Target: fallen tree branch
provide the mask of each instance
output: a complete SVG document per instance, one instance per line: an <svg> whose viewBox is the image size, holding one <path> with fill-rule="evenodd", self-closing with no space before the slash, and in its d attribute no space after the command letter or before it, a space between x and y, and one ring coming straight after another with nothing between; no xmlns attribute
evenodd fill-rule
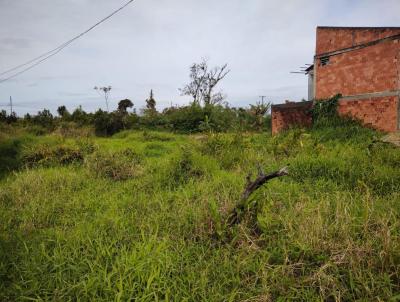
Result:
<svg viewBox="0 0 400 302"><path fill-rule="evenodd" d="M246 177L247 183L243 192L241 196L241 199L237 205L232 211L228 217L227 222L229 226L240 223L243 216L248 205L247 201L251 194L270 180L274 178L284 176L289 174L287 167L284 167L277 171L267 174L264 173L260 165L258 165L258 174L257 178L253 181L251 181L251 173Z"/></svg>

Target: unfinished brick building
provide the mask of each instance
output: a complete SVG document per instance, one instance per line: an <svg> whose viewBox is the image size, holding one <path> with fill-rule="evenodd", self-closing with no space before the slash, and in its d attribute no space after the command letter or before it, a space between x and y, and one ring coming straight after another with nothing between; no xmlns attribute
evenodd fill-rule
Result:
<svg viewBox="0 0 400 302"><path fill-rule="evenodd" d="M329 98L339 93L343 96L339 101L338 112L342 115L349 115L376 129L389 132L399 131L400 125L400 27L387 27L383 28L369 27L317 27L316 40L316 53L314 57L314 64L308 67L305 72L309 77L309 100ZM297 103L295 110L291 104L273 105L272 110L272 132L276 133L293 125L301 125L306 126L310 124L309 110L310 102Z"/></svg>

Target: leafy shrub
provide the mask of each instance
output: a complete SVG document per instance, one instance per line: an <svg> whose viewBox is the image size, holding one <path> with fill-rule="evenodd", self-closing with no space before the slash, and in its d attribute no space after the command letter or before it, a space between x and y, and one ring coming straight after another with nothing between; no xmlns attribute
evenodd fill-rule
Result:
<svg viewBox="0 0 400 302"><path fill-rule="evenodd" d="M337 108L339 100L342 96L338 94L328 99L315 100L313 107L311 111L314 129L325 129L329 128L332 130L339 128L346 130L342 134L346 134L348 135L343 139L347 139L351 136L356 137L353 132L364 128L360 126L362 122L349 115L347 116L339 116Z"/></svg>
<svg viewBox="0 0 400 302"><path fill-rule="evenodd" d="M203 131L208 132L212 131L217 132L226 132L230 130L265 130L270 128L270 115L255 116L251 109L233 108L228 106L214 105L215 106L210 105L202 107L197 104L193 104L189 106L179 107L172 107L165 109L162 115L165 120L166 127L178 132L188 133L203 132Z"/></svg>
<svg viewBox="0 0 400 302"><path fill-rule="evenodd" d="M66 118L76 123L81 126L90 124L92 121L93 114L89 113L87 113L83 110L81 106L79 106L72 112L71 116L67 117L64 117L65 120Z"/></svg>
<svg viewBox="0 0 400 302"><path fill-rule="evenodd" d="M340 119L337 112L338 102L341 96L342 95L338 94L333 97L329 99L315 100L313 107L311 110L313 122L314 127L330 126L333 124L337 124Z"/></svg>
<svg viewBox="0 0 400 302"><path fill-rule="evenodd" d="M33 123L47 129L53 129L54 127L54 120L53 116L49 110L47 109L42 110L44 111L39 111L32 119L32 123Z"/></svg>
<svg viewBox="0 0 400 302"><path fill-rule="evenodd" d="M198 132L200 124L205 119L205 115L203 109L199 105L193 104L193 105L181 107L179 108L175 107L167 108L163 113L165 117L167 125L175 131L181 132L188 133Z"/></svg>
<svg viewBox="0 0 400 302"><path fill-rule="evenodd" d="M134 151L130 149L125 149L127 150L111 153L113 152L95 152L85 160L85 164L88 169L97 176L100 177L109 178L117 181L124 180L135 177L141 174L142 170L141 165L142 160L141 156Z"/></svg>
<svg viewBox="0 0 400 302"><path fill-rule="evenodd" d="M94 114L93 121L94 121L95 133L102 136L109 136L114 134L124 129L127 125L126 116L117 112L108 113L100 109Z"/></svg>
<svg viewBox="0 0 400 302"><path fill-rule="evenodd" d="M21 140L17 138L13 138L11 139L7 139L1 140L0 138L0 176L1 176L9 171L16 169L20 166L20 161L19 163L18 156L20 151L21 145Z"/></svg>

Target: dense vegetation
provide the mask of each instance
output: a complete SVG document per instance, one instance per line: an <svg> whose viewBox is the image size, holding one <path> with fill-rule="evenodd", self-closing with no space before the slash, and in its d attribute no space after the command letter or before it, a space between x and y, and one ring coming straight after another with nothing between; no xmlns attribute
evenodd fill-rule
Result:
<svg viewBox="0 0 400 302"><path fill-rule="evenodd" d="M73 128L89 127L94 129L96 134L102 136L110 136L120 131L132 129L146 129L170 131L180 133L192 133L208 131L214 131L219 132L252 130L256 131L263 130L268 130L270 127L270 117L267 113L270 107L270 103L258 103L247 108L237 108L219 105L213 105L203 106L193 103L189 105L179 107L175 106L166 108L161 112L155 110L144 109L141 114L137 114L136 110L132 112L128 112L126 108L120 107L116 110L112 112L107 112L100 109L93 113L87 113L80 107L77 108L70 114L65 106L58 107L58 116L54 116L49 110L45 109L34 115L27 114L23 117L18 118L15 114L9 115L3 110L0 114L0 123L4 123L24 127L33 134L42 134L49 133L57 129L67 130ZM121 99L120 104L125 101Z"/></svg>
<svg viewBox="0 0 400 302"><path fill-rule="evenodd" d="M398 301L400 294L400 150L379 141L380 134L352 123L318 124L308 131L294 129L273 138L268 132L252 132L216 133L208 128L203 133L190 135L147 130L124 130L110 137L95 137L87 127L64 127L64 121L56 120L52 130L34 132L31 124L25 129L20 119L19 126L1 125L0 141L0 300L61 301L160 301L313 301L318 300L335 301ZM251 196L252 205L242 223L232 227L226 225L225 218L238 201L249 172L256 172L257 162L268 172L289 164L290 175L273 180ZM204 114L204 108L185 107L175 114L202 112L198 117L205 125L217 125L220 120ZM170 124L176 131L193 127L176 117Z"/></svg>

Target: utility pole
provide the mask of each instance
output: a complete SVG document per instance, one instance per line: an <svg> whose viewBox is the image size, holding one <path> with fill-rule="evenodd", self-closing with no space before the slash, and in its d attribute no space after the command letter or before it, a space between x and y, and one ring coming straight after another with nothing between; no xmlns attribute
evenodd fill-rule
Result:
<svg viewBox="0 0 400 302"><path fill-rule="evenodd" d="M13 115L13 109L12 98L10 95L10 116Z"/></svg>
<svg viewBox="0 0 400 302"><path fill-rule="evenodd" d="M261 102L264 103L264 98L265 100L266 96L262 95L258 97L262 98L261 99Z"/></svg>

